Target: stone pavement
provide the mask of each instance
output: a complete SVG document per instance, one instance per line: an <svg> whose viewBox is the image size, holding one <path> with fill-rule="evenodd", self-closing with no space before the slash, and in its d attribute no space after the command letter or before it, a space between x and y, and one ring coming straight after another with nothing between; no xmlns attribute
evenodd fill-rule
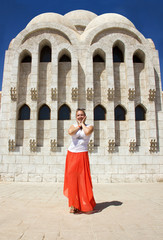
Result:
<svg viewBox="0 0 163 240"><path fill-rule="evenodd" d="M59 183L6 183L0 182L0 240L79 240L154 240L163 240L163 183L115 184L94 184L94 193L97 204L95 211L91 214L70 214L67 204L67 200L62 193L63 184Z"/></svg>

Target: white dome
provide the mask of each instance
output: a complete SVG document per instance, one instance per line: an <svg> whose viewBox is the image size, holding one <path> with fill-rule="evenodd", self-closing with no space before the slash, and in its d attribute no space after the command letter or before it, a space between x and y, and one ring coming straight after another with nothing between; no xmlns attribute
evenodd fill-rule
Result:
<svg viewBox="0 0 163 240"><path fill-rule="evenodd" d="M111 13L105 13L107 14L103 14L99 16L98 16L90 22L86 28L86 30L97 27L98 26L102 24L108 23L112 23L114 27L115 22L116 24L118 23L122 23L127 25L131 27L135 27L133 23L125 17L119 14Z"/></svg>
<svg viewBox="0 0 163 240"><path fill-rule="evenodd" d="M64 17L72 22L74 26L87 26L93 19L97 17L98 16L94 13L86 10L76 10L72 11L64 15Z"/></svg>
<svg viewBox="0 0 163 240"><path fill-rule="evenodd" d="M35 17L28 23L27 27L28 27L34 24L43 23L58 23L70 28L74 30L76 30L72 23L67 19L63 18L65 17L61 15L56 13L45 13L41 14Z"/></svg>

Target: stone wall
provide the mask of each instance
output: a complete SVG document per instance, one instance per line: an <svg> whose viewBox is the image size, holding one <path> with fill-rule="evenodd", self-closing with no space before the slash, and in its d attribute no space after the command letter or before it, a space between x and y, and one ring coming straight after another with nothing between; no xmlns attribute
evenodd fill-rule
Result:
<svg viewBox="0 0 163 240"><path fill-rule="evenodd" d="M78 107L86 109L87 117L87 122L94 125L94 129L89 146L91 170L93 182L158 182L163 181L163 120L161 83L158 53L152 41L143 37L129 20L120 15L114 14L106 14L99 16L87 11L73 11L64 16L44 14L36 17L27 26L16 38L11 41L9 48L6 52L2 93L0 143L0 181L40 181L63 182L66 152L71 140L67 131L70 125L75 122L75 112ZM70 109L70 120L58 120L58 111L65 103ZM50 120L38 120L39 108L45 104L50 108ZM51 50L51 62L40 62L40 55L44 46L48 46ZM99 105L106 111L105 120L94 121L94 109ZM30 109L30 120L19 120L19 113L21 108L25 103ZM117 106L122 106L126 113L124 121L116 121L114 111ZM135 121L135 108L140 105L145 110L145 121ZM113 62L113 56L114 46L120 50L124 59L120 62ZM64 54L69 57L70 62L63 62L59 60ZM132 62L135 54L141 59L142 63ZM104 60L102 62L92 61L97 54ZM31 57L31 62L22 62L25 56Z"/></svg>

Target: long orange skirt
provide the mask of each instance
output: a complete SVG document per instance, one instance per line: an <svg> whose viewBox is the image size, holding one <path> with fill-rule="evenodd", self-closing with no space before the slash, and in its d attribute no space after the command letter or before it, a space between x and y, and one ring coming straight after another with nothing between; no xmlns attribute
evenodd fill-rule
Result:
<svg viewBox="0 0 163 240"><path fill-rule="evenodd" d="M69 151L67 153L65 169L64 185L64 189L63 191L64 195L68 198L69 202L69 207L72 206L83 212L87 212L92 211L96 204L94 198L92 188L92 184L90 172L90 168L89 161L88 152L73 153Z"/></svg>

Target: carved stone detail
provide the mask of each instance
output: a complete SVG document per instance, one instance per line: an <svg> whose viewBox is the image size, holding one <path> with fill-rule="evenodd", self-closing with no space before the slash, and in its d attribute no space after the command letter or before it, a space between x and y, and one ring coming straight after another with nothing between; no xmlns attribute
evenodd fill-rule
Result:
<svg viewBox="0 0 163 240"><path fill-rule="evenodd" d="M10 91L11 99L12 101L16 101L17 99L17 89L15 87L11 87Z"/></svg>
<svg viewBox="0 0 163 240"><path fill-rule="evenodd" d="M132 152L136 152L136 140L134 139L130 141L129 146L129 151Z"/></svg>
<svg viewBox="0 0 163 240"><path fill-rule="evenodd" d="M37 89L33 88L35 89L31 88L31 99L33 100L37 100Z"/></svg>
<svg viewBox="0 0 163 240"><path fill-rule="evenodd" d="M72 100L78 100L78 88L72 88Z"/></svg>
<svg viewBox="0 0 163 240"><path fill-rule="evenodd" d="M115 150L115 140L111 139L109 139L108 144L108 151L109 153L113 153Z"/></svg>
<svg viewBox="0 0 163 240"><path fill-rule="evenodd" d="M16 144L14 140L13 139L9 139L8 144L8 148L9 152L14 152L16 148Z"/></svg>
<svg viewBox="0 0 163 240"><path fill-rule="evenodd" d="M108 100L113 100L115 95L115 90L112 88L111 90L109 87L108 92Z"/></svg>
<svg viewBox="0 0 163 240"><path fill-rule="evenodd" d="M151 139L150 144L150 146L149 151L152 152L157 152L158 148L158 145L156 139Z"/></svg>
<svg viewBox="0 0 163 240"><path fill-rule="evenodd" d="M90 140L88 144L88 150L90 153L94 151L94 144L93 140Z"/></svg>
<svg viewBox="0 0 163 240"><path fill-rule="evenodd" d="M37 143L35 139L30 139L30 151L32 152L36 152L37 148Z"/></svg>
<svg viewBox="0 0 163 240"><path fill-rule="evenodd" d="M54 138L54 140L51 140L51 150L52 152L56 152L57 150L57 142Z"/></svg>
<svg viewBox="0 0 163 240"><path fill-rule="evenodd" d="M55 101L57 100L57 89L55 88L51 88L51 99Z"/></svg>
<svg viewBox="0 0 163 240"><path fill-rule="evenodd" d="M149 101L154 101L156 97L156 90L154 89L150 89L149 92L149 99L148 97Z"/></svg>
<svg viewBox="0 0 163 240"><path fill-rule="evenodd" d="M87 100L93 100L94 92L92 88L88 88L87 91Z"/></svg>
<svg viewBox="0 0 163 240"><path fill-rule="evenodd" d="M128 91L128 96L129 100L134 100L135 98L135 89L133 88L131 89L130 87Z"/></svg>

